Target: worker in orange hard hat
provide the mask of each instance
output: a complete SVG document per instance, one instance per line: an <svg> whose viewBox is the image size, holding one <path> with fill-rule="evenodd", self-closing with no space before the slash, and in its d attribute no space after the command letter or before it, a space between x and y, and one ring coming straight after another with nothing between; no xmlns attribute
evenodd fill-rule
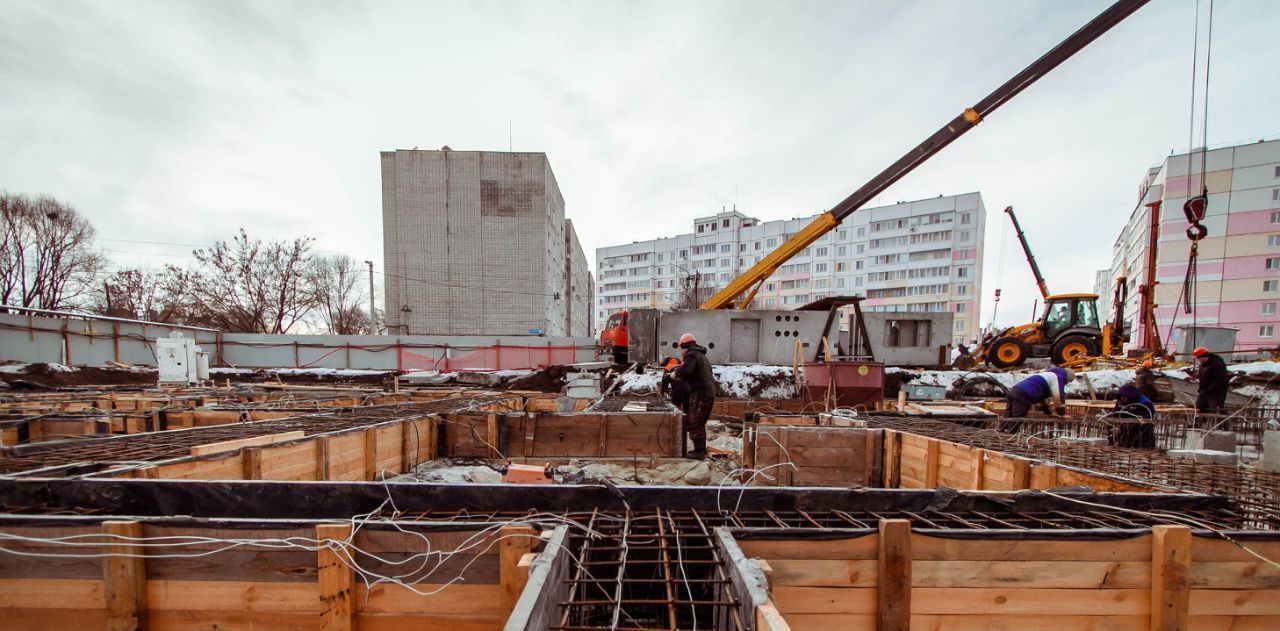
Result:
<svg viewBox="0 0 1280 631"><path fill-rule="evenodd" d="M717 391L717 386L710 361L706 356L707 349L697 344L694 334L686 333L679 338L678 344L684 351L682 363L673 371L673 377L688 388L688 403L685 418L685 430L693 445L693 449L687 452L686 457L700 460L706 458L706 423L709 418Z"/></svg>
<svg viewBox="0 0 1280 631"><path fill-rule="evenodd" d="M1147 397L1150 401L1154 402L1158 400L1158 389L1156 385L1156 375L1153 369L1153 361L1147 360L1142 363L1135 371L1134 385L1143 396Z"/></svg>
<svg viewBox="0 0 1280 631"><path fill-rule="evenodd" d="M679 367L680 363L676 358L670 358L663 367L663 372L659 386L659 393L663 396L668 396L673 404L683 412L687 413L688 399L688 386L683 382L674 377L674 370Z"/></svg>
<svg viewBox="0 0 1280 631"><path fill-rule="evenodd" d="M1196 410L1200 413L1220 413L1225 411L1226 401L1230 377L1223 358L1204 347L1197 347L1192 353L1199 363L1198 377L1199 387L1196 403Z"/></svg>

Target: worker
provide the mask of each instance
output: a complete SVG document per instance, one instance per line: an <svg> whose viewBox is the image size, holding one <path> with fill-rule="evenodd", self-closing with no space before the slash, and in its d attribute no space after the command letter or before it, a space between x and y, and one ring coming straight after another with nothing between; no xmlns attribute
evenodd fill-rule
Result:
<svg viewBox="0 0 1280 631"><path fill-rule="evenodd" d="M1135 371L1135 379L1134 384L1138 391L1148 399L1153 402L1157 401L1159 396L1159 392L1156 386L1156 375L1153 369L1153 362L1150 360L1145 360Z"/></svg>
<svg viewBox="0 0 1280 631"><path fill-rule="evenodd" d="M1065 415L1065 385L1073 380L1075 375L1073 370L1055 366L1020 381L1008 390L1005 414L1005 418L1025 418L1029 413L1033 405L1040 405L1047 414L1051 413L1060 417ZM1016 433L1019 425L1015 422L1006 422L1001 425L1001 432Z"/></svg>
<svg viewBox="0 0 1280 631"><path fill-rule="evenodd" d="M956 354L953 358L952 367L961 370L966 370L971 369L974 365L974 359L969 349L964 343L959 343L955 349Z"/></svg>
<svg viewBox="0 0 1280 631"><path fill-rule="evenodd" d="M678 340L679 347L684 350L683 360L679 366L674 369L674 378L682 382L688 393L688 400L685 416L685 431L693 444L693 449L686 454L686 458L699 460L706 459L706 423L711 413L717 391L717 386L710 361L706 356L706 349L698 344L693 334L686 333Z"/></svg>
<svg viewBox="0 0 1280 631"><path fill-rule="evenodd" d="M1156 441L1154 425L1155 407L1151 399L1142 393L1135 383L1127 383L1118 388L1116 401L1111 416L1113 423L1109 432L1111 444L1120 447L1143 449L1155 449Z"/></svg>
<svg viewBox="0 0 1280 631"><path fill-rule="evenodd" d="M1229 376L1225 362L1221 356L1210 352L1205 347L1198 347L1193 350L1193 355L1199 362L1198 380L1199 384L1198 394L1195 406L1198 413L1221 413L1225 411L1229 382Z"/></svg>
<svg viewBox="0 0 1280 631"><path fill-rule="evenodd" d="M670 402L684 413L688 412L688 388L684 381L674 378L674 370L680 365L680 361L674 358L670 358L665 365L659 387L659 391L662 396L669 396Z"/></svg>

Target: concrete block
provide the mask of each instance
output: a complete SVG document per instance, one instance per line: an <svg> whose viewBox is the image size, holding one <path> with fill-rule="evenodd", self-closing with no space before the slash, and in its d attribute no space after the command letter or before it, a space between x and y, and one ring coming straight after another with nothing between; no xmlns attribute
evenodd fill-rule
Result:
<svg viewBox="0 0 1280 631"><path fill-rule="evenodd" d="M1268 430L1264 432L1262 452L1262 465L1263 470L1271 472L1280 473L1280 430Z"/></svg>
<svg viewBox="0 0 1280 631"><path fill-rule="evenodd" d="M1235 453L1237 447L1235 433L1226 431L1211 431L1200 429L1188 429L1186 445L1189 448Z"/></svg>
<svg viewBox="0 0 1280 631"><path fill-rule="evenodd" d="M1170 450L1166 453L1171 457L1192 460L1197 463L1208 464L1218 464L1231 466L1235 466L1238 461L1236 453L1201 449L1184 449L1182 450Z"/></svg>

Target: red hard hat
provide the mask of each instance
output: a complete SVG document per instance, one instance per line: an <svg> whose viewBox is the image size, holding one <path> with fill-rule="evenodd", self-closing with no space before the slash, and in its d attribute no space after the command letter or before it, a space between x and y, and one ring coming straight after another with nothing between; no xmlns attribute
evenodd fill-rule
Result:
<svg viewBox="0 0 1280 631"><path fill-rule="evenodd" d="M1151 360L1147 360L1142 363L1142 367L1149 368L1153 367L1153 363Z"/></svg>
<svg viewBox="0 0 1280 631"><path fill-rule="evenodd" d="M683 345L687 343L692 343L696 342L694 335L690 333L684 333L679 339L678 344Z"/></svg>
<svg viewBox="0 0 1280 631"><path fill-rule="evenodd" d="M1197 358L1205 355L1209 353L1208 349L1204 347L1196 347L1193 352L1193 356L1197 357Z"/></svg>

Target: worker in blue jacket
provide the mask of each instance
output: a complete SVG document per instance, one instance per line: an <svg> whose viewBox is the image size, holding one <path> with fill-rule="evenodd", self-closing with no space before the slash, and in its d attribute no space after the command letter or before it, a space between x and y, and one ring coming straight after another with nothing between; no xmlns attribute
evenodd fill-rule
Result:
<svg viewBox="0 0 1280 631"><path fill-rule="evenodd" d="M1120 447L1143 449L1156 449L1156 438L1154 424L1155 410L1154 403L1133 383L1126 383L1118 389L1114 408L1109 418L1112 423L1109 434L1111 444Z"/></svg>
<svg viewBox="0 0 1280 631"><path fill-rule="evenodd" d="M1056 366L1021 380L1008 391L1005 414L1005 418L1025 418L1029 413L1033 405L1040 405L1047 414L1051 413L1060 416L1065 416L1065 385L1073 380L1075 375L1073 370ZM1007 423L1001 425L1001 431L1012 433L1017 431L1018 423Z"/></svg>

